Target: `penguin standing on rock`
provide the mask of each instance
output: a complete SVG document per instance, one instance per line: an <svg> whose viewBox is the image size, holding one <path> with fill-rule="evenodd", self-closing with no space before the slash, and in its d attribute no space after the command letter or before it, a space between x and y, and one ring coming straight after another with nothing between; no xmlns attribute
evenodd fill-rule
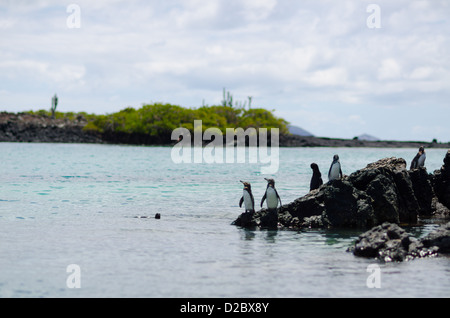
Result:
<svg viewBox="0 0 450 318"><path fill-rule="evenodd" d="M417 154L414 158L411 163L410 170L419 168L424 166L426 158L426 154L423 146L421 146Z"/></svg>
<svg viewBox="0 0 450 318"><path fill-rule="evenodd" d="M331 165L329 170L328 177L329 181L336 180L342 178L343 174L342 175L341 165L339 160L339 156L337 155L338 154L334 155L332 164Z"/></svg>
<svg viewBox="0 0 450 318"><path fill-rule="evenodd" d="M240 181L244 186L243 191L243 195L240 200L239 203L239 207L241 207L244 202L245 212L254 213L255 211L254 197L253 196L250 183L242 181Z"/></svg>
<svg viewBox="0 0 450 318"><path fill-rule="evenodd" d="M276 229L278 225L278 211L277 213L278 201L279 201L281 206L281 200L275 188L275 182L273 179L269 179L265 178L268 183L265 193L261 201L261 208L265 200L267 200L267 213L263 214L260 219L260 225L265 228Z"/></svg>
<svg viewBox="0 0 450 318"><path fill-rule="evenodd" d="M317 189L323 184L323 181L321 177L321 173L317 164L316 163L312 163L311 166L310 166L313 171L313 175L311 179L310 186L310 191Z"/></svg>
<svg viewBox="0 0 450 318"><path fill-rule="evenodd" d="M265 178L265 179L268 183L267 186L266 191L261 201L261 208L262 206L264 201L267 200L267 206L268 210L273 210L277 208L278 206L278 200L282 206L281 201L281 200L275 188L275 182L273 179L269 179Z"/></svg>

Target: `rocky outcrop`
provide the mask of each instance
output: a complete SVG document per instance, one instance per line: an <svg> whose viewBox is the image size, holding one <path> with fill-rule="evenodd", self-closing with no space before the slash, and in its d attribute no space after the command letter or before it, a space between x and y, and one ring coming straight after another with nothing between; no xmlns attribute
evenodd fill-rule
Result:
<svg viewBox="0 0 450 318"><path fill-rule="evenodd" d="M98 143L102 142L100 136L84 131L83 129L87 122L82 116L74 120L62 119L54 119L44 116L40 116L24 113L18 114L4 113L0 113L0 142L45 142L68 143Z"/></svg>
<svg viewBox="0 0 450 318"><path fill-rule="evenodd" d="M439 202L448 209L450 209L450 149L445 156L444 160L444 164L439 171L437 169L431 177L431 182L438 202Z"/></svg>
<svg viewBox="0 0 450 318"><path fill-rule="evenodd" d="M149 145L170 146L176 144L171 138L171 130L159 135L151 135L143 133L133 132L124 132L113 129L101 132L97 130L89 130L85 128L88 122L83 114L75 114L75 116L65 116L70 113L64 114L64 118L53 119L49 116L44 114L21 113L17 113L0 112L0 142L28 142L101 143L141 145ZM426 142L413 141L409 142L399 141L376 141L362 140L357 138L351 139L343 139L308 136L301 136L290 134L281 134L279 137L279 147L348 147L407 148L418 148L423 145L426 148L450 148L450 143ZM211 141L203 141L204 146ZM227 143L226 136L224 136L224 144ZM266 141L270 144L271 138ZM245 143L248 145L248 138Z"/></svg>
<svg viewBox="0 0 450 318"><path fill-rule="evenodd" d="M396 261L399 262L416 258L420 258L434 256L450 253L450 223L443 225L423 238L417 239L410 235L402 228L396 224L388 223L383 223L360 235L356 241L353 247L349 249L356 256L371 258L376 258L381 261L386 262Z"/></svg>
<svg viewBox="0 0 450 318"><path fill-rule="evenodd" d="M309 136L287 135L280 135L279 144L282 147L360 147L383 148L414 148L418 149L421 145L427 148L450 148L450 143L426 142L412 141L408 142L400 141L391 141L381 140L373 141L360 139L356 138L352 139L343 139Z"/></svg>
<svg viewBox="0 0 450 318"><path fill-rule="evenodd" d="M450 253L450 222L444 225L443 225L420 240L424 247L429 249L430 248L438 248L438 253Z"/></svg>
<svg viewBox="0 0 450 318"><path fill-rule="evenodd" d="M378 161L341 179L330 182L300 198L278 209L278 227L295 229L307 227L312 228L318 227L329 228L368 228L388 222L397 224L402 223L416 224L419 217L429 217L438 212L445 217L449 217L450 195L450 151L448 151L444 161L443 167L432 175L428 174L425 168L421 168L408 171L406 161L401 158L386 158ZM271 227L262 221L267 213L265 208L251 215L242 213L232 224L243 227Z"/></svg>

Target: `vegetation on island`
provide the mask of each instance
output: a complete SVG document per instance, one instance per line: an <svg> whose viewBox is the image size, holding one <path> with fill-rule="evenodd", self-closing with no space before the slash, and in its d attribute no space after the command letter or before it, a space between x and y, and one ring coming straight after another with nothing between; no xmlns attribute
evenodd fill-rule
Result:
<svg viewBox="0 0 450 318"><path fill-rule="evenodd" d="M71 121L82 120L87 122L83 128L85 132L106 133L144 134L152 136L166 136L171 134L174 129L182 127L194 132L194 120L202 120L202 131L214 127L220 129L224 135L227 128L241 128L246 129L252 127L256 129L263 128L280 128L280 134L289 134L287 121L274 115L272 111L261 108L251 108L251 97L249 97L249 104L238 102L233 103L232 95L224 90L224 99L220 105L214 106L205 105L198 108L187 108L177 105L158 103L144 105L138 109L128 107L118 112L103 115L89 114L85 112L74 113L70 112L57 112L52 108L51 112L44 110L27 112L36 115L52 117L58 119L66 119Z"/></svg>
<svg viewBox="0 0 450 318"><path fill-rule="evenodd" d="M194 129L194 120L202 120L203 131L209 128L214 127L218 128L225 134L227 128L241 128L246 129L250 127L257 128L279 128L282 135L288 133L287 122L283 119L275 117L272 112L265 109L258 108L250 109L236 108L228 106L204 106L196 109L186 108L179 106L168 104L155 103L151 105L144 105L140 109L136 109L129 107L116 113L91 117L84 129L88 131L133 133L148 134L153 136L170 134L175 129L181 127L186 128L192 132Z"/></svg>

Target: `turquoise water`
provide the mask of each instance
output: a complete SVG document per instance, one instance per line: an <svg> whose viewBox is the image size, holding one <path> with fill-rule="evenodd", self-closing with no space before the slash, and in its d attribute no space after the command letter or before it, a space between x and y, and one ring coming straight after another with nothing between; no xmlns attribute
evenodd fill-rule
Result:
<svg viewBox="0 0 450 318"><path fill-rule="evenodd" d="M348 231L249 231L229 225L243 211L237 206L242 193L241 179L251 182L256 202L260 201L266 185L260 164L174 164L171 159L171 148L68 144L32 144L0 143L0 297L448 297L450 293L450 259L446 257L391 264L379 264L373 260L357 258L346 251L360 232ZM307 193L311 175L310 162L318 163L325 180L328 168L335 153L340 156L344 174L349 174L381 158L394 156L405 158L409 163L418 149L294 148L280 148L280 169L272 176L284 204ZM426 165L429 172L440 168L447 149L428 149ZM370 274L366 268L372 264L378 264L381 271L381 288L367 288L366 281ZM65 270L72 263L80 267L80 288L68 288L66 281L70 274ZM426 222L420 226L409 229L419 238L438 225ZM157 213L162 214L159 221L152 217Z"/></svg>

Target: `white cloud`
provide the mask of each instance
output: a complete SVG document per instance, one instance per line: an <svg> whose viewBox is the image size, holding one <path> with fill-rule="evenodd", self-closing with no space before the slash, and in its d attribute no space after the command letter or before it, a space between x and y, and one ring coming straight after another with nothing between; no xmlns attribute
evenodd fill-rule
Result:
<svg viewBox="0 0 450 318"><path fill-rule="evenodd" d="M187 0L189 1L184 1L182 7L171 10L170 18L173 18L177 26L179 27L200 26L206 22L210 23L209 22L216 18L219 12L220 6L218 1L214 0L209 1L193 0Z"/></svg>
<svg viewBox="0 0 450 318"><path fill-rule="evenodd" d="M429 78L432 74L433 71L432 68L428 67L418 67L414 69L410 76L411 79L420 79L418 80Z"/></svg>
<svg viewBox="0 0 450 318"><path fill-rule="evenodd" d="M359 125L365 125L366 123L366 121L359 115L350 115L348 118L349 123Z"/></svg>
<svg viewBox="0 0 450 318"><path fill-rule="evenodd" d="M307 75L307 79L306 77L304 81L314 86L322 87L325 86L338 86L345 85L348 77L346 69L342 67L333 67L328 69L315 71Z"/></svg>
<svg viewBox="0 0 450 318"><path fill-rule="evenodd" d="M259 20L267 18L272 11L275 7L277 3L277 0L242 0L244 10L244 14L247 19L252 20Z"/></svg>
<svg viewBox="0 0 450 318"><path fill-rule="evenodd" d="M388 80L397 79L401 77L402 76L402 72L401 67L398 62L394 59L393 58L389 58L383 60L378 70L378 79L381 80Z"/></svg>
<svg viewBox="0 0 450 318"><path fill-rule="evenodd" d="M446 1L377 1L381 9L382 29L368 29L366 23L368 1L344 0L340 1L236 0L170 0L166 1L118 0L75 1L81 7L81 29L68 29L66 25L66 4L56 0L16 1L0 1L0 89L8 94L8 101L2 97L0 107L16 111L33 99L25 94L44 101L56 90L63 100L66 93L77 97L70 106L82 110L88 104L93 112L110 112L132 104L136 105L153 100L192 106L220 102L222 88L226 87L242 100L252 94L254 106L276 108L295 124L302 125L301 116L295 117L289 113L310 105L305 115L313 125L305 129L325 135L346 131L349 137L362 133L350 131L365 125L378 131L365 131L384 139L382 125L372 125L377 113L389 105L393 109L406 109L426 103L426 112L440 111L441 115L429 120L428 125L443 126L447 108L450 92L450 23L446 16L450 6ZM399 131L411 131L413 123L421 119L418 111L407 111L408 118ZM29 103L28 109L40 103Z"/></svg>

